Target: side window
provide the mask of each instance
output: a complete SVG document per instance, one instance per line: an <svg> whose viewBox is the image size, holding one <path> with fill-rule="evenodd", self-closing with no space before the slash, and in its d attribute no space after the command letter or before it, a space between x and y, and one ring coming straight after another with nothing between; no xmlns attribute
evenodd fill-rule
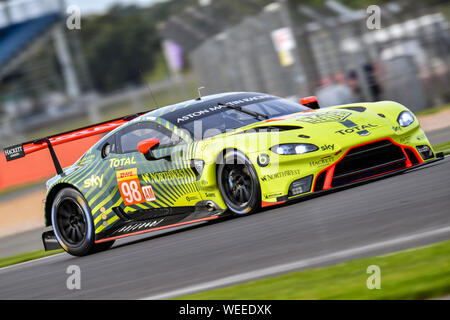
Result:
<svg viewBox="0 0 450 320"><path fill-rule="evenodd" d="M115 135L114 135L110 137L101 145L100 145L99 149L101 152L101 154L102 158L106 158L110 153L117 153L116 149L116 145L115 140L116 142Z"/></svg>
<svg viewBox="0 0 450 320"><path fill-rule="evenodd" d="M157 138L160 142L160 147L166 147L174 145L180 140L173 137L172 132L165 128L157 124L149 123L141 122L143 123L138 123L125 129L123 133L119 134L118 140L121 148L121 153L126 153L137 152L137 147L138 143L144 140L152 138Z"/></svg>

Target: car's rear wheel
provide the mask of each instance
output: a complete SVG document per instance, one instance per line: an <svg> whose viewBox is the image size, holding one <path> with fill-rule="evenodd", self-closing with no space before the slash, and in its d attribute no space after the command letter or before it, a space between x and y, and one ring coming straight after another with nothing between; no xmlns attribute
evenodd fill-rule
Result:
<svg viewBox="0 0 450 320"><path fill-rule="evenodd" d="M71 188L64 188L58 192L52 204L51 218L54 231L57 238L64 250L73 255L78 256L82 256L104 250L109 249L112 245L114 241L99 244L95 244L95 238L94 225L89 206L82 194L76 190Z"/></svg>
<svg viewBox="0 0 450 320"><path fill-rule="evenodd" d="M233 213L241 215L253 213L260 208L261 200L261 191L258 176L250 160L241 152L233 150L226 153L217 168L217 179L219 189L222 197L226 205Z"/></svg>

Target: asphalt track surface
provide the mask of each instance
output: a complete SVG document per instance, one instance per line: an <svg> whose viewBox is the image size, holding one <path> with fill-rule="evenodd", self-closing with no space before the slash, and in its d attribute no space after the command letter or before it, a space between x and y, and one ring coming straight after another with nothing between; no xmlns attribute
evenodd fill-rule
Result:
<svg viewBox="0 0 450 320"><path fill-rule="evenodd" d="M378 255L450 239L450 157L446 159L412 171L361 185L308 200L263 211L254 215L201 224L176 230L156 233L119 241L111 250L87 257L78 258L63 254L0 269L0 299L161 299L277 274L288 271L334 264L362 257ZM81 271L81 290L68 290L66 286L68 276L66 272L68 265L78 265Z"/></svg>

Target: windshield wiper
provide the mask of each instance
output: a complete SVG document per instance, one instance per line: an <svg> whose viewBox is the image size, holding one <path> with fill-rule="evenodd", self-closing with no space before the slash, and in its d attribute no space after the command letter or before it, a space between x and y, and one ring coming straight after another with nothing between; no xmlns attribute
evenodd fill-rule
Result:
<svg viewBox="0 0 450 320"><path fill-rule="evenodd" d="M257 112L246 110L239 106L234 106L219 102L218 105L233 109L252 116L258 119L259 118L269 119L269 117L268 116Z"/></svg>

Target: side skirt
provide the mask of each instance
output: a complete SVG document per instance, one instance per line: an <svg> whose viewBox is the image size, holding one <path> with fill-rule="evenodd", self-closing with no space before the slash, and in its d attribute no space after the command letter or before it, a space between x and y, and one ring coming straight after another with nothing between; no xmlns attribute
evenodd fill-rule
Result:
<svg viewBox="0 0 450 320"><path fill-rule="evenodd" d="M99 243L118 239L126 237L170 228L219 218L223 212L223 210L213 209L215 210L209 210L201 203L195 207L183 208L169 208L167 213L163 211L151 212L140 212L137 216L133 216L125 214L122 209L118 207L114 208L114 211L119 218L113 227L96 234L96 238L95 243ZM145 215L150 218L145 219Z"/></svg>

